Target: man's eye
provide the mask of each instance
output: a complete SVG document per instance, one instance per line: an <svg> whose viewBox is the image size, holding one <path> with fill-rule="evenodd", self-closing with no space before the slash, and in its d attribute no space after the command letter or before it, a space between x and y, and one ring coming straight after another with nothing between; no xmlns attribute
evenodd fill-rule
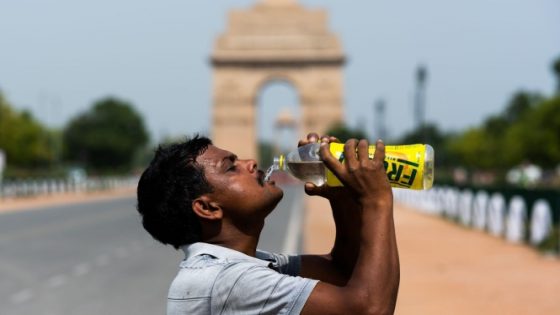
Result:
<svg viewBox="0 0 560 315"><path fill-rule="evenodd" d="M228 172L231 171L235 171L237 169L236 165L234 165L230 166L227 170Z"/></svg>

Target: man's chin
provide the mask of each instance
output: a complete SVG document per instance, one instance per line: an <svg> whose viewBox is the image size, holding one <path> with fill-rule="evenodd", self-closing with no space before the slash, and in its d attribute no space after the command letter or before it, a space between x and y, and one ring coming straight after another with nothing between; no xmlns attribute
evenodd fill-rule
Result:
<svg viewBox="0 0 560 315"><path fill-rule="evenodd" d="M282 199L284 194L283 190L279 187L274 185L265 185L267 189L268 192L272 194L277 195L278 202Z"/></svg>
<svg viewBox="0 0 560 315"><path fill-rule="evenodd" d="M262 187L266 188L270 190L277 190L282 192L283 190L278 186L276 184L272 179L271 181L267 181L262 183L261 186Z"/></svg>
<svg viewBox="0 0 560 315"><path fill-rule="evenodd" d="M277 186L270 187L271 189L266 192L265 193L270 196L268 196L270 199L269 213L275 209L278 204L282 199L284 194L283 190Z"/></svg>

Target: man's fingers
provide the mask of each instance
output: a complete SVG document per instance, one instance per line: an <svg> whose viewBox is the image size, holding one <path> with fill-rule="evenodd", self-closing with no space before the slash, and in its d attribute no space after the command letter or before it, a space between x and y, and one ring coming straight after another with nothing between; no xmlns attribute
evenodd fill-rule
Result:
<svg viewBox="0 0 560 315"><path fill-rule="evenodd" d="M298 147L311 143L319 142L326 142L328 143L333 142L340 143L340 140L334 136L324 135L320 137L317 133L312 132L307 135L306 140L299 140L298 143Z"/></svg>
<svg viewBox="0 0 560 315"><path fill-rule="evenodd" d="M319 153L321 159L327 168L333 172L336 176L340 178L339 176L343 171L343 167L341 163L332 155L329 149L329 144L324 142L322 142L320 146Z"/></svg>
<svg viewBox="0 0 560 315"><path fill-rule="evenodd" d="M316 133L309 133L307 136L308 143L309 142L317 142L319 138L318 134Z"/></svg>
<svg viewBox="0 0 560 315"><path fill-rule="evenodd" d="M304 190L307 194L311 196L320 195L321 191L322 191L322 187L319 187L312 183L308 182L304 184Z"/></svg>
<svg viewBox="0 0 560 315"><path fill-rule="evenodd" d="M348 168L353 169L351 168L356 168L357 164L356 149L358 142L358 140L354 139L350 139L345 143L344 148L344 155L346 163Z"/></svg>
<svg viewBox="0 0 560 315"><path fill-rule="evenodd" d="M321 141L323 142L327 142L332 143L330 142L340 143L341 141L337 138L333 136L327 135L322 135L321 137Z"/></svg>
<svg viewBox="0 0 560 315"><path fill-rule="evenodd" d="M331 142L340 143L341 141L337 138L333 136L330 136L329 138L329 142Z"/></svg>
<svg viewBox="0 0 560 315"><path fill-rule="evenodd" d="M374 156L374 160L378 162L383 163L383 162L385 158L385 146L382 140L380 138L376 143L376 148Z"/></svg>
<svg viewBox="0 0 560 315"><path fill-rule="evenodd" d="M311 143L314 143L318 141L319 137L317 133L309 133L306 138L306 140L299 140L298 143L298 147Z"/></svg>
<svg viewBox="0 0 560 315"><path fill-rule="evenodd" d="M368 150L369 145L367 140L363 139L359 141L358 146L358 158L359 162L363 165L369 161L369 155Z"/></svg>

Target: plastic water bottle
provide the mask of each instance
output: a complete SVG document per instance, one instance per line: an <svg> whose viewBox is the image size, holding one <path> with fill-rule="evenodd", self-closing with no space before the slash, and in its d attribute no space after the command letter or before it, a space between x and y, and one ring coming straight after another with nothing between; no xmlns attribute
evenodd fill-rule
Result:
<svg viewBox="0 0 560 315"><path fill-rule="evenodd" d="M389 145L385 146L385 157L384 164L391 187L421 190L429 189L432 187L434 178L434 150L429 144L413 144L411 145ZM272 166L268 170L265 179L266 181L274 171L287 171L295 177L305 182L311 182L318 186L326 185L331 186L341 186L342 184L338 178L326 167L320 159L319 154L320 143L310 143L299 148L285 155L281 155L275 158ZM340 143L330 143L329 148L332 155L344 164L344 144ZM370 160L372 159L375 151L375 145L370 145L368 151Z"/></svg>

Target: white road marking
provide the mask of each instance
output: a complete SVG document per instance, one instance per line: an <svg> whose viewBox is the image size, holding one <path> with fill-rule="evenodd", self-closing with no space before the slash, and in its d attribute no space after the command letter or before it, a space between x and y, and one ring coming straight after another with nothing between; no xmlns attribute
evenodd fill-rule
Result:
<svg viewBox="0 0 560 315"><path fill-rule="evenodd" d="M97 257L95 260L95 264L99 266L103 266L108 265L108 264L110 260L108 255L107 254L103 254L98 256Z"/></svg>
<svg viewBox="0 0 560 315"><path fill-rule="evenodd" d="M49 234L58 232L62 230L74 229L81 228L88 225L102 224L104 222L114 220L129 215L124 212L117 212L113 211L111 212L102 212L85 216L75 217L64 220L59 220L41 225L32 229L23 229L4 235L0 235L0 243L16 242L20 242L25 239L42 238Z"/></svg>
<svg viewBox="0 0 560 315"><path fill-rule="evenodd" d="M82 276L88 273L91 269L90 265L87 263L81 263L83 264L76 265L73 270L72 274L75 276Z"/></svg>
<svg viewBox="0 0 560 315"><path fill-rule="evenodd" d="M48 287L52 288L56 288L61 286L67 282L67 276L63 274L59 275L57 275L52 277L48 279L46 283Z"/></svg>
<svg viewBox="0 0 560 315"><path fill-rule="evenodd" d="M32 299L35 295L31 289L24 289L10 296L10 301L14 304L20 304ZM64 274L59 274L49 278L45 283L48 288L57 288L67 283L69 279L69 276ZM134 252L142 250L142 244L136 241L131 246L131 250L121 247L117 248L115 251L116 256L120 258L125 258L129 256L131 251ZM74 267L70 275L78 277L88 274L92 269L93 264L87 263L81 263ZM101 254L95 258L94 264L100 267L110 264L110 255L106 254Z"/></svg>
<svg viewBox="0 0 560 315"><path fill-rule="evenodd" d="M31 289L25 289L23 290L22 290L17 293L13 294L10 298L11 302L14 304L20 304L25 302L29 300L34 297L34 294Z"/></svg>
<svg viewBox="0 0 560 315"><path fill-rule="evenodd" d="M69 274L59 274L48 278L45 282L45 286L51 289L60 287L64 285L69 281L71 276L78 277L83 276L92 271L93 264L99 267L107 265L111 262L111 254L100 254L90 263L81 263L75 266ZM144 246L154 245L152 241L146 242L134 241L128 248L122 247L117 248L114 253L117 258L125 258L131 255L131 253L137 252L142 250ZM35 297L35 294L31 288L26 288L10 296L11 303L16 304L20 304L26 302Z"/></svg>
<svg viewBox="0 0 560 315"><path fill-rule="evenodd" d="M297 254L298 246L298 242L300 238L302 220L301 219L301 212L302 206L301 202L302 200L303 194L299 193L294 199L292 206L290 210L290 216L286 233L282 249L282 253L289 254Z"/></svg>

